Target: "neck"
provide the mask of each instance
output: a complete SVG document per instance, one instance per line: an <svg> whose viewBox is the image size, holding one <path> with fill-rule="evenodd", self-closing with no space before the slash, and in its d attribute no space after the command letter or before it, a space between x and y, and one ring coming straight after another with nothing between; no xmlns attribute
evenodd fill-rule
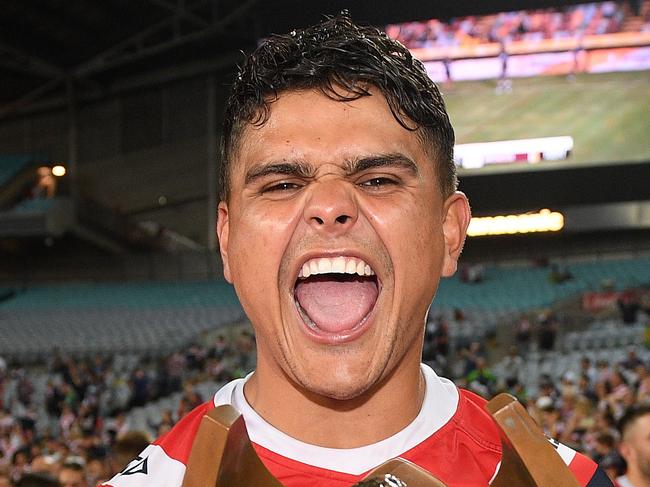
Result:
<svg viewBox="0 0 650 487"><path fill-rule="evenodd" d="M650 487L650 478L646 477L643 472L638 469L630 468L626 475L631 483L635 487Z"/></svg>
<svg viewBox="0 0 650 487"><path fill-rule="evenodd" d="M260 361L255 373L246 383L245 396L250 405L269 423L286 434L303 442L322 447L343 449L359 447L375 443L391 436L405 428L418 415L424 399L425 386L420 367L419 357L397 366L394 373L358 397L348 400L339 400L312 394L304 390Z"/></svg>

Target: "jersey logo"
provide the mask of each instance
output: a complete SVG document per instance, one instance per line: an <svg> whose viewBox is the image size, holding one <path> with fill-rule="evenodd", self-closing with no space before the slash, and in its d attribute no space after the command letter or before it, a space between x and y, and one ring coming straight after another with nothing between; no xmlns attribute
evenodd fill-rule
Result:
<svg viewBox="0 0 650 487"><path fill-rule="evenodd" d="M119 474L124 476L128 475L132 475L141 473L147 475L147 465L148 457L143 458L139 456L126 466L125 469Z"/></svg>

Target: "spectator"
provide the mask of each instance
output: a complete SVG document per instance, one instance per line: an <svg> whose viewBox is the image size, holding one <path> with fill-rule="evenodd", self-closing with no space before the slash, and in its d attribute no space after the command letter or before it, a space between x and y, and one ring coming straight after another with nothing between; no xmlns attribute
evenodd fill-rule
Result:
<svg viewBox="0 0 650 487"><path fill-rule="evenodd" d="M573 277L572 273L566 268L561 268L556 264L551 265L551 270L549 274L549 281L555 284L560 284L572 279Z"/></svg>
<svg viewBox="0 0 650 487"><path fill-rule="evenodd" d="M530 345L530 341L532 333L530 321L527 317L523 316L517 323L515 333L515 339L517 347L518 352L521 356L528 352Z"/></svg>
<svg viewBox="0 0 650 487"><path fill-rule="evenodd" d="M620 451L627 463L627 471L625 475L616 479L621 487L647 487L650 483L650 406L646 406L648 405L629 410L621 419L620 424L620 429L622 440L620 446Z"/></svg>
<svg viewBox="0 0 650 487"><path fill-rule="evenodd" d="M558 326L556 318L549 312L543 312L540 317L540 320L538 332L538 346L541 351L550 351L554 349Z"/></svg>
<svg viewBox="0 0 650 487"><path fill-rule="evenodd" d="M496 383L496 378L492 372L487 366L485 358L481 357L477 357L476 362L476 367L467 375L466 379L469 389L484 397L488 398L493 395Z"/></svg>
<svg viewBox="0 0 650 487"><path fill-rule="evenodd" d="M612 453L616 452L616 438L611 434L607 432L601 432L596 435L595 450L595 454L591 457L599 464L603 458Z"/></svg>
<svg viewBox="0 0 650 487"><path fill-rule="evenodd" d="M505 371L504 374L505 384L508 389L514 388L516 384L520 383L521 375L524 362L521 356L517 352L517 347L511 347L508 354L504 359L502 363Z"/></svg>
<svg viewBox="0 0 650 487"><path fill-rule="evenodd" d="M55 478L57 478L60 468L60 464L55 456L51 455L42 454L34 457L32 461L30 466L31 472L38 473L44 473L50 475Z"/></svg>
<svg viewBox="0 0 650 487"><path fill-rule="evenodd" d="M638 366L643 365L643 362L638 356L635 348L629 348L627 358L619 364L624 368L630 371L635 370Z"/></svg>
<svg viewBox="0 0 650 487"><path fill-rule="evenodd" d="M626 467L625 459L615 450L614 450L608 454L599 462L599 466L603 469L614 485L616 487L623 487L618 483L617 479L624 474Z"/></svg>
<svg viewBox="0 0 650 487"><path fill-rule="evenodd" d="M587 378L590 388L596 383L598 377L598 373L591 360L588 356L583 356L580 361L580 371L581 375Z"/></svg>
<svg viewBox="0 0 650 487"><path fill-rule="evenodd" d="M613 371L608 380L609 390L611 391L606 398L607 403L615 418L620 418L629 407L633 406L634 400L634 396L625 379L621 372L617 370Z"/></svg>
<svg viewBox="0 0 650 487"><path fill-rule="evenodd" d="M88 457L86 468L86 474L89 484L93 487L109 479L111 475L105 452L96 451Z"/></svg>
<svg viewBox="0 0 650 487"><path fill-rule="evenodd" d="M132 395L130 403L130 407L134 407L143 406L148 401L150 394L150 380L146 372L142 368L138 368L133 374L131 379L132 387Z"/></svg>
<svg viewBox="0 0 650 487"><path fill-rule="evenodd" d="M628 290L627 292L623 293L617 302L621 317L625 324L634 324L637 320L640 308L640 304L638 296L635 290Z"/></svg>
<svg viewBox="0 0 650 487"><path fill-rule="evenodd" d="M118 438L112 450L112 453L109 458L109 464L111 472L109 476L110 477L119 472L134 459L149 445L150 439L145 433L133 431L125 434Z"/></svg>
<svg viewBox="0 0 650 487"><path fill-rule="evenodd" d="M85 474L85 464L82 458L74 457L65 460L59 472L58 480L61 487L89 487Z"/></svg>
<svg viewBox="0 0 650 487"><path fill-rule="evenodd" d="M29 469L29 464L31 460L30 455L29 449L26 447L22 447L14 452L12 458L10 475L14 482L18 481Z"/></svg>
<svg viewBox="0 0 650 487"><path fill-rule="evenodd" d="M636 367L637 379L637 395L636 402L639 404L650 404L650 374L647 366L642 364Z"/></svg>

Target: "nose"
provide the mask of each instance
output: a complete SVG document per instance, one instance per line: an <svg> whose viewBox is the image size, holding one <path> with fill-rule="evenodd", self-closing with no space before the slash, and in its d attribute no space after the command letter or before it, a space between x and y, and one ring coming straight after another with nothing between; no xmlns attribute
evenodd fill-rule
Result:
<svg viewBox="0 0 650 487"><path fill-rule="evenodd" d="M328 234L333 236L344 233L352 227L358 218L358 207L351 188L348 183L333 180L314 183L304 210L304 218L307 224L319 233Z"/></svg>

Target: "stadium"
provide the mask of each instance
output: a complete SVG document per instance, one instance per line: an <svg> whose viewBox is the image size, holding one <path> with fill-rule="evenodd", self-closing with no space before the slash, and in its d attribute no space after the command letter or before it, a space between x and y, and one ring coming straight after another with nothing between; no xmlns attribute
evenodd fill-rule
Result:
<svg viewBox="0 0 650 487"><path fill-rule="evenodd" d="M460 190L468 196L473 216L456 275L442 280L427 316L422 360L442 376L488 400L503 391L516 397L548 437L593 458L614 482L626 473L619 422L633 408L650 405L650 0L585 1L545 0L470 2L319 2L307 7L294 1L155 0L71 2L4 2L0 24L0 340L0 487L23 485L98 485L122 471L152 441L165 433L230 380L245 377L256 368L256 337L234 289L225 279L216 231L222 114L239 64L265 37L310 25L348 8L355 22L377 26L409 49L441 91L456 135L454 154ZM64 472L79 478L77 484L62 481ZM24 483L38 475L52 483Z"/></svg>

